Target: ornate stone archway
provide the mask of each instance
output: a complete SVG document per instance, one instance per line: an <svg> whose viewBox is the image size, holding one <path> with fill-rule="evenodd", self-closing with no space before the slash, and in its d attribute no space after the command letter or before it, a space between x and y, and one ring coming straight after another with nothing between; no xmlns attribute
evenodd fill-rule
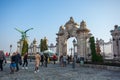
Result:
<svg viewBox="0 0 120 80"><path fill-rule="evenodd" d="M89 29L87 29L85 21L82 21L80 24L80 25L73 21L75 20L71 17L70 16L70 20L67 22L66 23L64 26L60 26L59 31L57 34L57 40L56 38L57 44L57 53L59 53L59 55L66 55L67 53L67 40L71 37L75 37L77 41L77 56L78 54L81 58L82 57L86 58L88 54L89 52L90 54L90 52L88 41L89 37L90 39L91 34Z"/></svg>

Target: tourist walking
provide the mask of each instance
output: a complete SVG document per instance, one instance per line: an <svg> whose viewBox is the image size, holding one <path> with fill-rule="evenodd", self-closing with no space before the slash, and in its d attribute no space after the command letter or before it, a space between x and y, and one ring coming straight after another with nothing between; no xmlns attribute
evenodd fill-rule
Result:
<svg viewBox="0 0 120 80"><path fill-rule="evenodd" d="M45 65L44 64L44 56L45 55L41 54L41 60L40 60L41 62L41 66Z"/></svg>
<svg viewBox="0 0 120 80"><path fill-rule="evenodd" d="M61 66L63 67L63 55L61 55L59 59L60 65Z"/></svg>
<svg viewBox="0 0 120 80"><path fill-rule="evenodd" d="M76 60L75 56L73 58L72 67L74 70L75 66Z"/></svg>
<svg viewBox="0 0 120 80"><path fill-rule="evenodd" d="M35 55L35 69L34 73L40 72L39 71L40 60L41 58L39 52L38 51Z"/></svg>
<svg viewBox="0 0 120 80"><path fill-rule="evenodd" d="M22 64L21 55L17 52L16 51L16 56L15 60L16 66L16 71L19 71L19 63L21 65Z"/></svg>
<svg viewBox="0 0 120 80"><path fill-rule="evenodd" d="M54 54L52 58L54 62L55 65L56 62L57 58L58 57Z"/></svg>
<svg viewBox="0 0 120 80"><path fill-rule="evenodd" d="M67 57L68 65L70 62L70 56L68 54Z"/></svg>
<svg viewBox="0 0 120 80"><path fill-rule="evenodd" d="M67 60L66 55L63 55L63 67L66 67L66 64Z"/></svg>
<svg viewBox="0 0 120 80"><path fill-rule="evenodd" d="M47 67L48 61L48 54L44 54L45 58L45 67Z"/></svg>
<svg viewBox="0 0 120 80"><path fill-rule="evenodd" d="M0 54L0 68L2 72L3 70L3 62L5 61L6 64L6 59L3 51L1 49Z"/></svg>
<svg viewBox="0 0 120 80"><path fill-rule="evenodd" d="M16 62L15 64L16 58L16 53L14 52L11 57L10 70L12 71L9 73L13 74L15 72Z"/></svg>
<svg viewBox="0 0 120 80"><path fill-rule="evenodd" d="M23 57L23 62L24 60L22 67L22 69L28 69L28 59L27 61L28 57L28 53L26 52ZM25 64L25 68L24 66Z"/></svg>

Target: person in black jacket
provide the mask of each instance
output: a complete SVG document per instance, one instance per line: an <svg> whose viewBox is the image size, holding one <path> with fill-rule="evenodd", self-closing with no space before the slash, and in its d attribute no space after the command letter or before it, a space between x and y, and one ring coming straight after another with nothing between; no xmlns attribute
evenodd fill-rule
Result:
<svg viewBox="0 0 120 80"><path fill-rule="evenodd" d="M11 57L11 61L10 68L11 72L10 72L12 75L15 71L16 63L15 64L16 57L16 53L14 52Z"/></svg>
<svg viewBox="0 0 120 80"><path fill-rule="evenodd" d="M28 57L28 53L27 52L25 53L23 58L24 62L22 66L22 69L24 69L24 65L26 65L25 69L28 69L27 65L28 67L28 60L27 62Z"/></svg>
<svg viewBox="0 0 120 80"><path fill-rule="evenodd" d="M16 66L16 71L19 71L19 62L20 64L22 60L21 59L21 55L17 52L16 51L16 55L15 58L16 56L15 60Z"/></svg>
<svg viewBox="0 0 120 80"><path fill-rule="evenodd" d="M48 54L43 55L45 56L45 60L44 58L45 62L45 67L47 67L48 61Z"/></svg>
<svg viewBox="0 0 120 80"><path fill-rule="evenodd" d="M6 59L3 51L0 51L0 68L2 72L3 70L3 62L5 61L6 64Z"/></svg>
<svg viewBox="0 0 120 80"><path fill-rule="evenodd" d="M45 65L43 64L44 62L44 55L42 53L41 58L41 66Z"/></svg>

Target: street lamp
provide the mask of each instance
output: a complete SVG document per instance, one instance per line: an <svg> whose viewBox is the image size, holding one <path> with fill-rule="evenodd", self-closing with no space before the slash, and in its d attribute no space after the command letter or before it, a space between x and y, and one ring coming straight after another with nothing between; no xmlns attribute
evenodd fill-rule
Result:
<svg viewBox="0 0 120 80"><path fill-rule="evenodd" d="M10 51L9 56L11 53L12 45L10 45Z"/></svg>
<svg viewBox="0 0 120 80"><path fill-rule="evenodd" d="M105 55L104 46L104 39L103 41L103 59L105 59Z"/></svg>
<svg viewBox="0 0 120 80"><path fill-rule="evenodd" d="M30 55L30 63L32 60L32 52L33 44L31 42L30 47L31 50Z"/></svg>
<svg viewBox="0 0 120 80"><path fill-rule="evenodd" d="M30 45L31 53L32 56L33 50L32 52L33 44L32 42Z"/></svg>
<svg viewBox="0 0 120 80"><path fill-rule="evenodd" d="M75 50L76 40L74 38L73 42L74 50L74 57L75 55Z"/></svg>
<svg viewBox="0 0 120 80"><path fill-rule="evenodd" d="M76 58L75 52L75 48L76 40L74 38L73 42L74 50L74 54L72 67L75 68Z"/></svg>

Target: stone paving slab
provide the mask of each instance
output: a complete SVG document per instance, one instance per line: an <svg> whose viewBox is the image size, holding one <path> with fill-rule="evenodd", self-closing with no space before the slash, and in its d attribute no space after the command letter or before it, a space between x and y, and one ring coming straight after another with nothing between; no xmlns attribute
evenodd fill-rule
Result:
<svg viewBox="0 0 120 80"><path fill-rule="evenodd" d="M73 69L71 64L67 65L67 67L62 67L58 65L60 64L48 64L48 65L47 69L46 67L41 67L39 68L40 72L36 73L34 73L34 62L29 62L29 66L28 68L30 69L26 70L20 69L20 71L16 72L14 73L16 74L10 74L9 63L8 64L4 66L4 70L2 73L0 70L0 80L120 80L120 72L118 71L111 71L102 69L92 68L76 65L76 67L77 68Z"/></svg>

